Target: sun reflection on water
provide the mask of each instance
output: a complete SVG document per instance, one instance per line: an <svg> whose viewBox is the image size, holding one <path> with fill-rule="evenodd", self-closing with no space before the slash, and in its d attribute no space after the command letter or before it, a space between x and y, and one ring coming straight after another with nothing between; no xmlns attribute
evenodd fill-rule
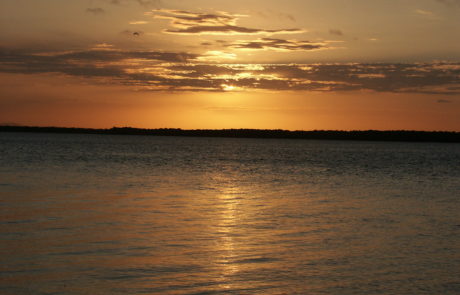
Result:
<svg viewBox="0 0 460 295"><path fill-rule="evenodd" d="M238 234L238 230L241 226L240 221L242 201L241 195L242 193L238 186L232 186L224 189L222 193L217 196L218 208L219 212L218 213L217 230L219 238L218 247L218 253L217 263L221 274L220 278L222 281L222 288L229 289L233 287L231 278L239 272L240 268L238 264L234 262L238 256L239 247L235 238Z"/></svg>

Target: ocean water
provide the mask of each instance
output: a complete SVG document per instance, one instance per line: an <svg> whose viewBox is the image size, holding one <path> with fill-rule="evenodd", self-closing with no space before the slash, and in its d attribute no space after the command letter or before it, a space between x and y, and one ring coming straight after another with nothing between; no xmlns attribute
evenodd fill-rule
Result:
<svg viewBox="0 0 460 295"><path fill-rule="evenodd" d="M0 133L0 294L334 294L460 294L460 144L414 143L211 138L152 137L132 136Z"/></svg>

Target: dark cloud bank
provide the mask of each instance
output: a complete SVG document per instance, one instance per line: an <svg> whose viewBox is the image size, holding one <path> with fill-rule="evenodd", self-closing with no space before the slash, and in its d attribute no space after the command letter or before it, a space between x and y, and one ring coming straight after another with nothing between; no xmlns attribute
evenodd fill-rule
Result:
<svg viewBox="0 0 460 295"><path fill-rule="evenodd" d="M256 40L247 40L237 41L229 43L223 43L222 45L226 47L238 49L246 49L253 50L264 49L286 51L308 51L315 50L324 49L328 48L326 43L306 41L290 40L281 39L273 38L261 38Z"/></svg>
<svg viewBox="0 0 460 295"><path fill-rule="evenodd" d="M0 72L28 74L49 73L65 74L71 76L97 79L102 77L105 82L136 86L149 91L223 91L231 89L236 90L269 90L278 91L295 90L318 91L370 91L399 93L460 94L460 63L380 63L376 64L364 63L330 64L228 64L200 63L198 59L204 55L174 52L112 50L95 48L90 50L47 53L32 53L16 50L0 49Z"/></svg>

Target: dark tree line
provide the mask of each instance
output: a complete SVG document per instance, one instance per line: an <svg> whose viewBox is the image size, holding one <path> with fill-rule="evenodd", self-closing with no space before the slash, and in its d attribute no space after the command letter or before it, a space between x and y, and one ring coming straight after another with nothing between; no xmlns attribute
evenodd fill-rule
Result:
<svg viewBox="0 0 460 295"><path fill-rule="evenodd" d="M19 126L0 126L0 132L24 132L47 133L100 134L125 135L175 136L198 137L222 137L245 138L273 138L296 139L337 140L356 140L379 141L398 141L421 142L460 142L460 132L432 131L408 131L404 130L384 131L371 130L361 131L336 131L326 130L298 131L259 129L232 129L212 130L208 129L188 130L168 128L154 129L144 129L128 127L115 127L108 129L75 128L55 127L41 127Z"/></svg>

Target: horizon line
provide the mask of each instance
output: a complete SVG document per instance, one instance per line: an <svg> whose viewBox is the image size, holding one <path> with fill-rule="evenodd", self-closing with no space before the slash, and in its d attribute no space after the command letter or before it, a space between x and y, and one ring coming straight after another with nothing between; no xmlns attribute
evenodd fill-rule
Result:
<svg viewBox="0 0 460 295"><path fill-rule="evenodd" d="M386 141L409 142L437 142L460 143L460 132L454 131L427 131L405 130L312 130L309 131L301 130L294 131L279 129L197 129L163 128L150 129L130 127L115 127L104 129L69 127L55 127L49 126L45 127L33 126L9 126L0 125L0 132L28 132L32 133L77 134L122 135L157 136L205 137L238 138L281 139L314 140L346 140L369 141Z"/></svg>
<svg viewBox="0 0 460 295"><path fill-rule="evenodd" d="M73 130L77 129L88 130L95 130L93 131L102 130L126 129L141 130L163 130L198 131L232 131L241 130L264 131L273 131L296 132L316 132L320 131L335 132L406 132L435 133L456 133L460 134L460 131L448 130L428 130L406 129L335 129L293 129L271 128L250 128L244 127L236 128L238 127L224 128L192 128L170 127L157 127L153 128L143 127L123 126L101 127L91 127L63 126L41 125L26 125L14 123L0 123L0 128L7 127L38 128L44 128L67 129Z"/></svg>

